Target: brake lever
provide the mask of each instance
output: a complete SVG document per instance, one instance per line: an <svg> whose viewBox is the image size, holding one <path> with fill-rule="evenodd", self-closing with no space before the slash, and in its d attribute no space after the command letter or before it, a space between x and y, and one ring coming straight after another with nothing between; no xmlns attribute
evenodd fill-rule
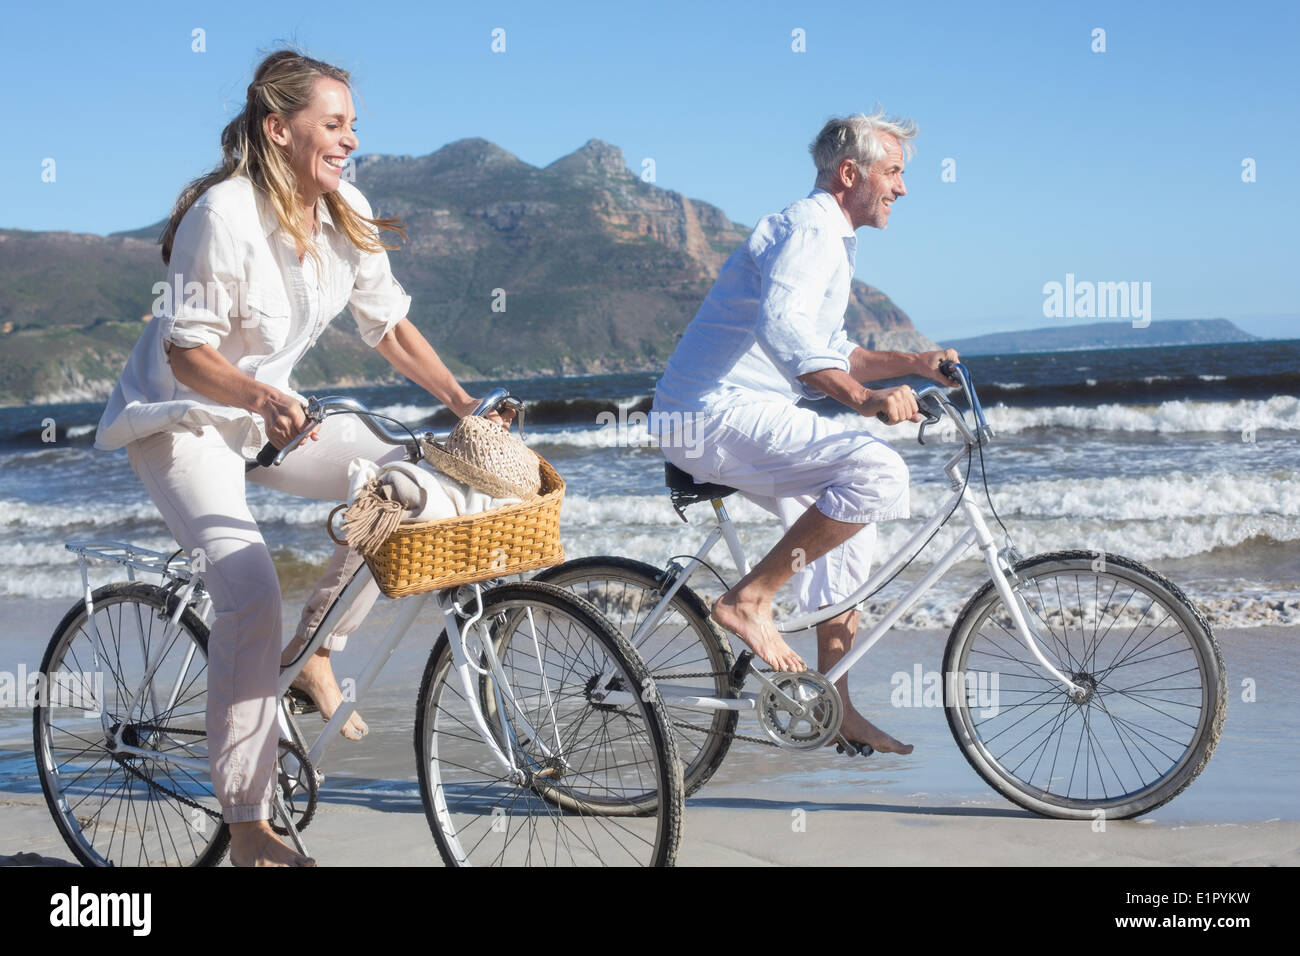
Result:
<svg viewBox="0 0 1300 956"><path fill-rule="evenodd" d="M942 420L938 415L931 414L919 425L917 440L920 445L926 445L924 436L926 427L937 424Z"/></svg>

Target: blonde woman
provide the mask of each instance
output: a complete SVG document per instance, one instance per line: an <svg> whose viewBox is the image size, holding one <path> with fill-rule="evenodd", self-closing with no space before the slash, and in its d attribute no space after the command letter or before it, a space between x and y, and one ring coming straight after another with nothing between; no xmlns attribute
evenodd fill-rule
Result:
<svg viewBox="0 0 1300 956"><path fill-rule="evenodd" d="M381 230L402 231L397 219L376 219L361 192L340 178L344 162L358 147L348 73L287 49L268 56L257 68L243 111L222 131L222 165L183 189L161 240L173 308L152 321L134 349L98 427L97 447L123 448L175 538L189 555L201 550L215 614L208 650L208 729L212 782L231 831L231 861L236 865L315 865L280 841L269 826L277 749L277 684L281 654L281 600L272 557L245 500L245 464L267 440L281 447L306 426L302 399L289 389L289 373L337 313L349 307L362 338L402 373L461 416L476 406L407 317L410 300L391 273ZM249 471L247 480L306 497L342 501L347 495L346 463L357 456L383 462L401 453L333 417L279 467ZM342 700L325 648L309 660L297 683L329 716ZM316 621L340 575L344 555L338 554L309 604ZM359 739L365 727L354 714L344 734Z"/></svg>

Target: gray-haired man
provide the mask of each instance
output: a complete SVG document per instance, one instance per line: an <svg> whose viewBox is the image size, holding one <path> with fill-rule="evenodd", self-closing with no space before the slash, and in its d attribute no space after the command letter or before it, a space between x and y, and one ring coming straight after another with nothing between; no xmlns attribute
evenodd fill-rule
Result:
<svg viewBox="0 0 1300 956"><path fill-rule="evenodd" d="M868 351L848 341L843 325L855 263L857 228L886 228L893 202L907 193L901 175L916 127L879 113L830 120L810 147L817 167L816 189L778 214L763 218L747 241L726 262L706 300L684 334L655 390L654 412L690 417L696 429L690 453L671 432L660 436L666 458L699 480L727 484L781 517L787 533L743 579L715 603L712 617L775 668L801 671L806 665L773 627L771 597L803 565L799 600L806 612L849 598L868 574L877 521L908 517L908 474L904 462L887 444L797 404L800 398L833 397L865 417L884 413L890 424L921 420L912 390L908 386L871 390L861 383L916 373L952 385L938 370L940 362L958 357L952 349L916 354ZM818 668L824 674L851 648L859 616L854 609L818 626ZM852 707L845 677L837 685L846 708L841 736L881 751L907 753L912 749L875 727Z"/></svg>

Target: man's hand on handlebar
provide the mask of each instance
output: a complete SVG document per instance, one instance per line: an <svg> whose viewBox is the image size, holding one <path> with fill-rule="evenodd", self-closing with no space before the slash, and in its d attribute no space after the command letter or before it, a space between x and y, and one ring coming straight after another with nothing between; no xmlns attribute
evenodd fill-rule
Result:
<svg viewBox="0 0 1300 956"><path fill-rule="evenodd" d="M933 351L916 354L917 368L915 373L929 378L946 387L956 387L961 385L960 381L948 378L940 369L940 365L946 362L960 362L957 351L953 349L942 349Z"/></svg>
<svg viewBox="0 0 1300 956"><path fill-rule="evenodd" d="M896 387L872 390L867 399L858 410L864 416L874 415L883 422L889 425L899 424L904 421L921 422L926 418L919 410L915 393L909 385L901 385Z"/></svg>

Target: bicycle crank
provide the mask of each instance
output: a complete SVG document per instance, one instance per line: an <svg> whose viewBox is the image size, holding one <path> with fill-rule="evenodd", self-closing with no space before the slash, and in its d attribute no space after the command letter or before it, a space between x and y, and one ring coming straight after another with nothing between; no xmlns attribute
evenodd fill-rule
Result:
<svg viewBox="0 0 1300 956"><path fill-rule="evenodd" d="M760 675L762 687L757 697L757 714L761 727L768 737L784 748L796 750L814 750L826 745L837 737L843 720L843 706L837 690L827 678L816 671L809 670L801 672L773 672L769 675Z"/></svg>
<svg viewBox="0 0 1300 956"><path fill-rule="evenodd" d="M279 742L279 754L277 768L277 786L285 809L297 831L303 831L313 818L317 803L319 780L318 773L310 762L307 752L297 743L281 738ZM281 836L290 836L289 829L282 820L273 819L271 823L272 829Z"/></svg>

